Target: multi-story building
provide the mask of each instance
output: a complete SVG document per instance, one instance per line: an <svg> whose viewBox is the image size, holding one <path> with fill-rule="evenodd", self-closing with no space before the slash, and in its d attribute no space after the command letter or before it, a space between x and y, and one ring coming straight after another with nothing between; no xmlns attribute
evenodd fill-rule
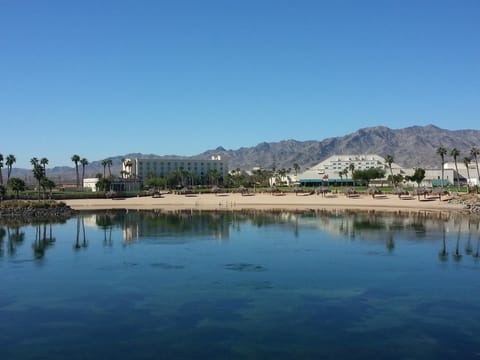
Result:
<svg viewBox="0 0 480 360"><path fill-rule="evenodd" d="M365 170L371 168L380 168L385 170L385 176L384 181L390 174L390 168L383 157L373 154L367 155L334 155L307 170L298 176L298 181L304 185L316 185L338 183L348 184L352 182L352 173L351 169L358 170ZM462 163L458 163L458 178L461 183L468 183L471 185L477 185L479 181L475 162L470 162L467 172L466 166ZM442 169L427 168L425 171L425 177L421 184L424 186L442 186ZM443 173L443 186L452 185L457 183L457 175L453 163L445 163ZM414 174L415 168L404 168L395 163L391 163L392 174L401 174L404 176L410 176Z"/></svg>
<svg viewBox="0 0 480 360"><path fill-rule="evenodd" d="M124 159L122 172L128 178L137 178L142 181L146 179L150 176L164 177L172 173L180 170L189 172L198 178L203 178L208 177L211 172L215 171L221 176L226 176L228 172L227 162L219 156L212 156L211 160L184 158L146 158Z"/></svg>
<svg viewBox="0 0 480 360"><path fill-rule="evenodd" d="M328 182L352 182L352 173L351 169L358 170L366 170L370 168L380 168L386 170L388 177L390 169L388 165L383 157L373 154L365 154L363 155L335 155L330 157L316 165L306 170L306 171L299 175L298 180L301 184L316 184ZM393 174L397 174L405 171L402 167L395 163L392 163L391 166Z"/></svg>

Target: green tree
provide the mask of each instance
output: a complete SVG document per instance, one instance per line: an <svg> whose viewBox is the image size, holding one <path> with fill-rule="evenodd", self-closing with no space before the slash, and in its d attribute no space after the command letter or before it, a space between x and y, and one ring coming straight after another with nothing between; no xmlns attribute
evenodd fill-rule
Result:
<svg viewBox="0 0 480 360"><path fill-rule="evenodd" d="M111 180L107 178L102 177L97 181L96 186L97 190L100 191L106 192L110 190L111 184Z"/></svg>
<svg viewBox="0 0 480 360"><path fill-rule="evenodd" d="M209 180L209 185L214 185L218 186L221 175L218 171L217 169L211 169L207 171L207 175Z"/></svg>
<svg viewBox="0 0 480 360"><path fill-rule="evenodd" d="M392 178L392 175L389 175L387 179L389 181L396 185L400 183L404 180L404 178L402 174L394 174Z"/></svg>
<svg viewBox="0 0 480 360"><path fill-rule="evenodd" d="M149 188L153 188L154 190L158 190L165 187L166 183L166 179L162 177L151 177L146 180L145 185L149 187Z"/></svg>
<svg viewBox="0 0 480 360"><path fill-rule="evenodd" d="M80 161L80 163L82 166L82 190L84 187L85 170L85 168L89 163L87 159L86 158L82 158Z"/></svg>
<svg viewBox="0 0 480 360"><path fill-rule="evenodd" d="M353 179L362 183L366 185L368 185L369 184L371 180L384 178L385 174L385 170L384 169L376 168L368 168L370 169L363 170L359 170L355 171L353 175Z"/></svg>
<svg viewBox="0 0 480 360"><path fill-rule="evenodd" d="M79 163L81 159L79 155L75 154L71 157L71 161L74 162L75 166L76 174L76 187L78 188L80 185L79 169L78 164Z"/></svg>
<svg viewBox="0 0 480 360"><path fill-rule="evenodd" d="M389 168L392 181L393 181L394 178L392 168L392 164L394 160L393 156L389 155L387 155L384 160L388 167ZM395 185L394 183L393 185Z"/></svg>
<svg viewBox="0 0 480 360"><path fill-rule="evenodd" d="M444 173L445 155L447 154L447 150L445 148L441 147L440 147L438 148L437 148L436 152L441 158L441 180L442 180L441 185L442 189L444 186Z"/></svg>
<svg viewBox="0 0 480 360"><path fill-rule="evenodd" d="M109 178L113 177L112 176L111 171L111 167L113 163L112 159L108 159L107 158L106 163L108 170L109 174Z"/></svg>
<svg viewBox="0 0 480 360"><path fill-rule="evenodd" d="M3 201L4 198L6 194L6 189L4 185L2 184L0 184L0 202Z"/></svg>
<svg viewBox="0 0 480 360"><path fill-rule="evenodd" d="M44 174L46 177L46 166L49 162L49 160L45 157L44 157L40 159L40 166L41 164L44 170Z"/></svg>
<svg viewBox="0 0 480 360"><path fill-rule="evenodd" d="M477 174L477 178L479 182L480 180L480 173L477 156L480 154L480 150L478 148L474 147L472 147L470 151L470 155L474 158L476 166Z"/></svg>
<svg viewBox="0 0 480 360"><path fill-rule="evenodd" d="M24 181L22 179L13 177L7 181L7 185L10 190L16 193L16 197L18 198L19 196L19 192L22 191L22 192L25 191L26 185Z"/></svg>
<svg viewBox="0 0 480 360"><path fill-rule="evenodd" d="M298 163L294 163L293 166L295 172L295 176L299 175L298 174L299 169L300 171L300 167Z"/></svg>
<svg viewBox="0 0 480 360"><path fill-rule="evenodd" d="M471 162L471 158L469 157L464 157L463 160L463 162L466 168L467 174L467 178L470 179L470 177L469 166ZM467 186L469 186L469 184L467 181Z"/></svg>
<svg viewBox="0 0 480 360"><path fill-rule="evenodd" d="M34 157L30 161L33 166L33 170L32 170L34 178L37 180L38 184L38 199L40 199L41 182L44 177L45 177L44 168L40 163L38 159Z"/></svg>
<svg viewBox="0 0 480 360"><path fill-rule="evenodd" d="M51 180L46 177L43 177L40 182L40 184L43 190L43 196L45 199L45 193L47 189L48 189L50 193L50 197L52 195L52 191L55 186L55 183Z"/></svg>
<svg viewBox="0 0 480 360"><path fill-rule="evenodd" d="M418 187L420 186L420 183L424 180L425 176L425 169L421 168L416 168L413 175L412 176L408 176L406 177L407 179L408 180L416 182Z"/></svg>
<svg viewBox="0 0 480 360"><path fill-rule="evenodd" d="M10 179L11 174L13 165L16 161L16 159L14 155L13 154L9 154L6 159L7 171L7 182L8 184L8 179Z"/></svg>
<svg viewBox="0 0 480 360"><path fill-rule="evenodd" d="M457 158L460 154L460 152L458 149L454 148L450 151L450 156L452 156L454 160L455 167L457 180L457 186L461 185L460 184L459 175L458 169Z"/></svg>
<svg viewBox="0 0 480 360"><path fill-rule="evenodd" d="M102 160L101 164L103 167L103 178L106 178L106 171L107 163L107 159L103 159L105 160Z"/></svg>
<svg viewBox="0 0 480 360"><path fill-rule="evenodd" d="M351 173L351 177L353 181L354 179L355 166L354 163L350 163L348 168Z"/></svg>

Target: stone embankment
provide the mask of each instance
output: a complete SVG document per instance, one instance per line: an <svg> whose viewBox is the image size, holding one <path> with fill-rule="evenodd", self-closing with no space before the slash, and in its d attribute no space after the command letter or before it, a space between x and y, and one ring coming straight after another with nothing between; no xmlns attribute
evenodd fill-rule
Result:
<svg viewBox="0 0 480 360"><path fill-rule="evenodd" d="M13 201L15 202L5 202L0 205L0 219L6 219L37 220L60 219L67 219L77 212L62 202L56 202L52 201L44 202L24 201L26 202Z"/></svg>
<svg viewBox="0 0 480 360"><path fill-rule="evenodd" d="M454 196L454 198L449 201L449 203L454 204L458 204L463 205L464 209L473 214L479 214L480 216L480 197L476 194L467 194L469 195Z"/></svg>

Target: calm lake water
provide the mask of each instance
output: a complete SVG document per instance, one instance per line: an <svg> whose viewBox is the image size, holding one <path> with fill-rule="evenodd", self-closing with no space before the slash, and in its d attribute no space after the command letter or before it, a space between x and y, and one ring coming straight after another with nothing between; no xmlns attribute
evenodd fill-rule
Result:
<svg viewBox="0 0 480 360"><path fill-rule="evenodd" d="M333 212L319 211L301 213L275 212L216 213L212 212L181 212L174 214L147 212L114 212L88 213L63 223L24 225L0 224L0 359L376 359L480 359L480 303L479 220L446 214L429 217L423 215Z"/></svg>

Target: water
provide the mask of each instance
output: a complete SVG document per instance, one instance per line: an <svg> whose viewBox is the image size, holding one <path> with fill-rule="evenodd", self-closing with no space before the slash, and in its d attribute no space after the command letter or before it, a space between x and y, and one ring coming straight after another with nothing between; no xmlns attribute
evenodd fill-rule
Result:
<svg viewBox="0 0 480 360"><path fill-rule="evenodd" d="M245 212L241 213L185 212L166 214L150 212L131 212L89 213L61 224L0 224L0 359L364 359L480 359L480 305L479 220L446 214L427 215L332 212L296 212Z"/></svg>

